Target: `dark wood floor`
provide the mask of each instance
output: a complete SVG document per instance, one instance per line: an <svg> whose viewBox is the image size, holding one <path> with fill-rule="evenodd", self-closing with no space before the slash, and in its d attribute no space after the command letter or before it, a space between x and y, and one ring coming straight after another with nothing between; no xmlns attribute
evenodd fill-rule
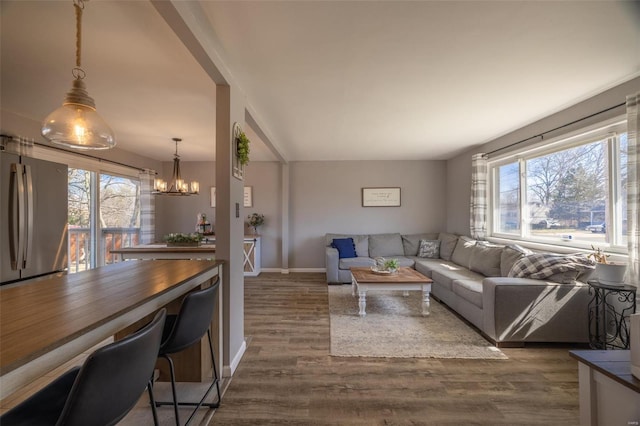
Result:
<svg viewBox="0 0 640 426"><path fill-rule="evenodd" d="M577 363L568 356L568 347L502 349L510 360L396 359L341 358L329 356L330 334L327 289L324 274L295 274L287 275L262 273L259 277L245 279L245 335L250 339L247 351L224 396L222 406L216 411L211 424L237 425L244 424L341 425L348 424L371 425L466 424L487 425L579 425Z"/></svg>

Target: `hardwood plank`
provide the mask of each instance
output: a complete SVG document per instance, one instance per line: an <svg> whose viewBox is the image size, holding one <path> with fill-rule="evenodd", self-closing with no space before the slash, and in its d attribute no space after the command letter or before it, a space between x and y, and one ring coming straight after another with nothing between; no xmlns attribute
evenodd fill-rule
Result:
<svg viewBox="0 0 640 426"><path fill-rule="evenodd" d="M504 425L579 425L577 362L569 357L568 350L575 348L555 345L503 350L509 360L479 360L388 358L344 358L329 356L330 334L327 287L324 274L289 274L263 273L258 277L245 279L245 333L250 339L247 351L224 396L222 406L216 411L211 424L310 425L457 424Z"/></svg>

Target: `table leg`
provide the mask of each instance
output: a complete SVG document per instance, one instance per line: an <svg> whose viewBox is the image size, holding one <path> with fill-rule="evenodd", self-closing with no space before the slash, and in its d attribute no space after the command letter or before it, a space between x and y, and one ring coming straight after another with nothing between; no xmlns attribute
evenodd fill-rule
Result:
<svg viewBox="0 0 640 426"><path fill-rule="evenodd" d="M406 289L404 292L403 290L403 295L404 297L408 297L409 295L409 293Z"/></svg>
<svg viewBox="0 0 640 426"><path fill-rule="evenodd" d="M423 289L422 311L422 316L428 316L430 313L430 290L428 289Z"/></svg>
<svg viewBox="0 0 640 426"><path fill-rule="evenodd" d="M356 295L357 283L355 279L355 278L352 277L352 296L355 297Z"/></svg>
<svg viewBox="0 0 640 426"><path fill-rule="evenodd" d="M359 293L359 315L361 316L365 316L366 314L366 291L360 290Z"/></svg>

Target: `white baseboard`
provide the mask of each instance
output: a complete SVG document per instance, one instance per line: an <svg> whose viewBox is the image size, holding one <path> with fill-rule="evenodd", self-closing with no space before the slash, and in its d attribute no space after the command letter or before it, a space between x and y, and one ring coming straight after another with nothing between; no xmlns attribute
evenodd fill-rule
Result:
<svg viewBox="0 0 640 426"><path fill-rule="evenodd" d="M322 273L326 272L326 268L290 268L290 271L293 272L312 273Z"/></svg>
<svg viewBox="0 0 640 426"><path fill-rule="evenodd" d="M262 272L274 273L289 274L290 272L313 273L322 273L326 272L326 268L288 268L290 269L284 268L262 268Z"/></svg>
<svg viewBox="0 0 640 426"><path fill-rule="evenodd" d="M233 358L231 364L223 366L223 370L222 375L224 377L232 377L236 370L245 352L247 347L246 342L246 338L242 343L238 351Z"/></svg>

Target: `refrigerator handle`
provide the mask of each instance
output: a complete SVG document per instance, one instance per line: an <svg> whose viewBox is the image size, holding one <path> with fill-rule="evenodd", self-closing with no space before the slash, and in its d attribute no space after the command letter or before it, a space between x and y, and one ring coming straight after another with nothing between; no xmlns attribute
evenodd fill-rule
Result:
<svg viewBox="0 0 640 426"><path fill-rule="evenodd" d="M11 166L11 178L10 210L10 242L11 264L12 271L22 269L23 260L24 226L24 193L23 168L22 164L13 163Z"/></svg>
<svg viewBox="0 0 640 426"><path fill-rule="evenodd" d="M27 205L26 206L27 222L24 235L24 245L23 268L26 268L31 263L34 228L34 207L33 181L32 177L31 166L25 165L25 171L26 185L25 192Z"/></svg>

